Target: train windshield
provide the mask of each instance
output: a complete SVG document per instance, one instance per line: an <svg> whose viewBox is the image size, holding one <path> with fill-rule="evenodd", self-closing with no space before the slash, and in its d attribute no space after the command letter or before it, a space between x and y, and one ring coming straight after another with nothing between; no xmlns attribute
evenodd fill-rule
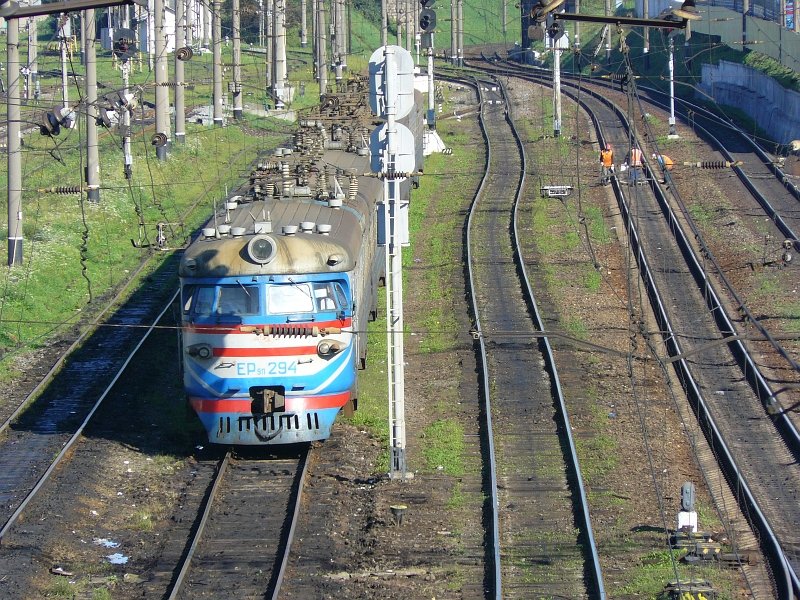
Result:
<svg viewBox="0 0 800 600"><path fill-rule="evenodd" d="M186 286L183 291L183 309L186 314L190 313L200 317L209 317L213 315L256 315L260 313L259 286L237 284L220 286L208 285Z"/></svg>
<svg viewBox="0 0 800 600"><path fill-rule="evenodd" d="M216 313L222 315L255 315L259 314L259 291L257 286L247 286L239 284L234 286L220 286Z"/></svg>
<svg viewBox="0 0 800 600"><path fill-rule="evenodd" d="M339 283L329 282L316 282L310 283L275 284L268 287L267 296L268 314L285 314L319 312L338 311L347 308L347 300L344 291Z"/></svg>

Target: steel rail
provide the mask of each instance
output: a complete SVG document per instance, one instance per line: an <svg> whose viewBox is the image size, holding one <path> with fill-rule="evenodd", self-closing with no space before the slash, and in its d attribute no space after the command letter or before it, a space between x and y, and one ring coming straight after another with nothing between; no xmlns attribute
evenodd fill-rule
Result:
<svg viewBox="0 0 800 600"><path fill-rule="evenodd" d="M670 355L676 357L673 363L687 395L695 403L698 420L716 448L720 449L718 460L736 483L736 489L742 493L742 502L747 510L743 511L750 516L752 525L761 533L765 551L773 568L773 575L781 597L789 598L792 591L800 598L800 581L797 574L786 557L778 539L760 508L726 443L722 434L714 420L684 357L682 349L656 285L655 280L640 244L638 234L630 216L630 211L617 179L612 177L612 185L622 214L629 229L629 235L657 320ZM566 92L574 101L578 102L591 117L599 140L604 141L603 131L592 110L576 92ZM610 107L628 128L629 124L626 117L615 104L598 93L584 88L585 93ZM676 242L682 237L686 245L681 247L682 253L687 254L687 262L690 269L699 268L699 262L688 257L695 254L684 235L676 236ZM711 285L701 268L703 284L701 290ZM720 306L714 313L724 312ZM550 82L538 82L548 86ZM737 338L736 343L742 344Z"/></svg>
<svg viewBox="0 0 800 600"><path fill-rule="evenodd" d="M475 338L479 348L482 368L483 390L485 401L487 435L490 441L490 471L492 475L492 495L494 536L499 540L498 505L496 482L496 469L491 417L488 364L485 343L479 316L474 285L471 234L476 205L483 195L485 184L490 175L489 166L491 159L491 143L483 117L483 96L480 86L476 81L481 107L479 114L479 124L487 149L484 174L470 209L467 225L467 259L471 305L475 321ZM589 507L573 437L570 430L570 422L551 346L546 336L541 336L546 366L557 396L559 409L570 448L570 458L578 486L581 515L592 561L594 597L604 599L606 595L594 533L591 524ZM531 318L536 328L543 330L542 321L522 258L518 232L518 207L522 198L526 179L525 166L527 160L524 147L511 117L507 92L499 80L492 80L501 90L506 107L505 118L511 129L522 160L522 171L514 198L511 236L514 249L516 267L523 284L523 291ZM497 599L502 597L499 548L499 541L495 549L495 578L497 582L495 592Z"/></svg>
<svg viewBox="0 0 800 600"><path fill-rule="evenodd" d="M569 443L570 457L576 476L580 499L582 518L591 552L596 597L604 600L606 595L596 542L591 522L589 506L569 416L552 347L547 336L542 336L539 342L544 345L546 367L550 372L551 380L554 385L564 425L564 430ZM496 80L506 101L506 120L511 128L522 157L523 176L514 201L512 239L514 245L517 267L524 285L524 293L528 301L530 314L537 329L544 330L544 321L541 316L530 282L521 247L518 224L519 208L525 184L527 158L524 145L514 124L512 116L512 108L505 87L500 80Z"/></svg>
<svg viewBox="0 0 800 600"><path fill-rule="evenodd" d="M800 190L767 154L762 147L737 125L702 106L694 104L680 97L675 97L676 102L686 108L686 113L678 111L678 116L685 120L690 127L701 130L703 134L712 140L727 160L735 161L724 146L708 129L690 120L689 113L702 114L704 118L714 121L738 134L746 142L789 193L800 201ZM797 234L784 220L764 195L758 192L741 167L733 166L733 170L785 237L793 240L795 249L800 251L800 239ZM568 73L562 73L562 82L579 80L610 89L615 88L611 82L601 81L596 77L583 77ZM636 85L638 89L645 91L650 96L645 101L664 110L670 110L667 105L654 98L658 96L666 96L666 93L656 88ZM525 66L525 70L540 71L543 75L548 72L533 66ZM511 61L499 59L510 66ZM523 68L517 64L514 68Z"/></svg>
<svg viewBox="0 0 800 600"><path fill-rule="evenodd" d="M499 500L497 484L497 471L493 433L491 405L490 384L488 369L488 361L485 340L482 335L474 336L478 346L481 369L482 393L489 462L489 473L491 493L491 539L486 546L492 549L491 559L494 565L492 576L492 587L495 600L502 600L501 558L499 528ZM472 252L472 227L476 206L489 178L489 170L491 155L491 147L483 119L484 102L479 81L475 80L473 84L480 102L478 117L479 126L487 148L483 176L469 208L469 214L466 225L466 253L470 303L476 332L481 332L481 325L477 302ZM452 77L452 81L462 82L462 78Z"/></svg>
<svg viewBox="0 0 800 600"><path fill-rule="evenodd" d="M185 578L189 571L192 559L195 553L210 515L213 504L230 461L232 451L229 447L225 455L218 466L212 487L205 501L202 514L191 543L177 576L173 584L168 600L175 600L180 592Z"/></svg>
<svg viewBox="0 0 800 600"><path fill-rule="evenodd" d="M57 357L56 361L46 374L26 396L12 413L0 426L0 434L6 431L14 421L29 405L38 393L42 391L46 384L51 381L73 352L78 349L87 336L102 326L101 320L121 299L123 295L140 273L153 262L158 253L152 253L143 259L134 271L130 274L122 287L100 309L89 323L82 325L78 323L64 323L64 326L81 326L82 330L77 338ZM183 223L208 196L212 187L207 187L205 192L183 212L179 219ZM240 153L246 151L244 148ZM219 180L221 176L215 178Z"/></svg>
<svg viewBox="0 0 800 600"><path fill-rule="evenodd" d="M80 345L83 340L100 326L102 317L111 310L143 269L150 264L152 257L147 257L137 268L128 279L125 284L106 304L95 317L82 331L69 347L61 353L51 368L29 393L6 420L0 426L0 434L7 430L13 422L25 409L46 384L50 382L69 357Z"/></svg>
<svg viewBox="0 0 800 600"><path fill-rule="evenodd" d="M759 331L779 354L783 359L787 361L793 370L800 372L800 366L777 340L761 323L752 313L745 302L718 266L713 254L706 244L702 235L695 225L692 219L688 217L689 213L684 203L677 190L673 188L673 194L685 215L687 215L687 220L694 236L700 245L704 254L712 264L716 267L716 271L723 284L740 308L743 314ZM583 88L574 83L565 83L569 86L578 88L593 97L600 99L610 106L613 106L618 115L627 123L627 119L616 106L604 97L593 90L588 88ZM763 393L767 393L767 400L770 404L774 402L776 394L771 391L765 380L759 373L760 381L755 381L754 385L761 388L761 392L759 396ZM747 181L745 184L755 199L760 202L759 197L763 198L748 179L742 169L734 168L740 178ZM662 207L669 206L662 188L653 183L655 193L660 194L659 201ZM800 434L791 431L795 429L792 425L789 430L791 438L798 438L792 442L797 444L798 452L800 452ZM730 317L726 315L726 324L727 330L722 333L732 333L736 331L731 321ZM676 218L668 216L672 209L666 208L665 215L674 220L677 227L679 226ZM652 180L652 171L645 160L645 167L647 174L651 175L650 179ZM717 139L709 135L719 147L724 154L724 149ZM698 267L704 279L708 279L702 267ZM795 237L794 244L800 244ZM525 68L524 71L532 71L533 69ZM532 77L538 77L538 74L531 74ZM770 210L774 213L774 209L769 205ZM715 298L718 303L718 297L715 293ZM712 306L712 310L719 307ZM752 360L748 361L744 362L753 362ZM726 155L731 158L729 154Z"/></svg>
<svg viewBox="0 0 800 600"><path fill-rule="evenodd" d="M298 518L300 513L309 461L310 448L309 447L302 458L303 464L301 468L301 473L299 478L291 523L284 542L284 552L278 572L272 579L274 582L273 593L271 597L274 600L278 600L285 573L289 560Z"/></svg>
<svg viewBox="0 0 800 600"><path fill-rule="evenodd" d="M706 404L698 385L692 374L685 358L680 358L673 363L686 392L695 403L699 421L719 451L715 453L720 461L734 478L749 515L754 525L760 532L773 568L773 575L781 597L789 598L793 590L800 596L800 584L795 573L786 558L778 540L752 493L745 477L739 468ZM619 207L629 232L629 237L658 322L670 356L680 356L683 352L676 333L673 328L664 303L656 286L655 280L641 246L638 233L631 217L630 209L617 179L612 177L612 184ZM599 139L603 140L602 128L590 108L575 94L567 93L590 114ZM627 120L613 103L598 94L592 96L612 107L628 126Z"/></svg>
<svg viewBox="0 0 800 600"><path fill-rule="evenodd" d="M180 292L176 291L163 309L155 319L121 366L116 374L88 413L81 424L67 442L62 449L39 479L36 484L17 508L0 531L0 544L6 534L16 521L30 502L37 494L41 488L64 458L69 451L82 435L84 430L97 410L101 405L118 380L122 375L130 362L155 328L157 323L170 308Z"/></svg>

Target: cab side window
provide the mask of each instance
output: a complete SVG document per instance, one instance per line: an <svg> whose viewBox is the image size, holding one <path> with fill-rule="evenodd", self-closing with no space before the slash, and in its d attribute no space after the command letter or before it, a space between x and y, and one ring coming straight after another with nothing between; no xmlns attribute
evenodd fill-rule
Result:
<svg viewBox="0 0 800 600"><path fill-rule="evenodd" d="M334 285L330 283L325 283L323 284L314 284L314 294L316 306L319 312L330 311L334 311L338 309L334 294Z"/></svg>

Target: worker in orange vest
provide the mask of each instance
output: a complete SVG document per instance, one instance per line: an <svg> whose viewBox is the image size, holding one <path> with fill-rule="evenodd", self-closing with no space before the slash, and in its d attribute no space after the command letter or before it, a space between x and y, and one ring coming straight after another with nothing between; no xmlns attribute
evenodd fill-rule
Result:
<svg viewBox="0 0 800 600"><path fill-rule="evenodd" d="M629 181L631 185L635 185L640 181L642 174L642 157L643 159L642 151L637 146L633 146L630 151L629 156L630 160L629 165L630 170Z"/></svg>
<svg viewBox="0 0 800 600"><path fill-rule="evenodd" d="M667 171L671 171L674 166L674 161L669 157L663 154L659 154L653 153L652 158L656 160L662 168Z"/></svg>
<svg viewBox="0 0 800 600"><path fill-rule="evenodd" d="M610 183L610 178L614 171L613 156L613 150L611 144L606 144L604 148L601 149L600 154L601 171L600 175L601 185L607 185Z"/></svg>
<svg viewBox="0 0 800 600"><path fill-rule="evenodd" d="M664 181L661 183L666 183L667 176L667 172L672 170L674 166L674 163L672 159L666 155L653 153L652 158L657 161L662 170L664 174Z"/></svg>

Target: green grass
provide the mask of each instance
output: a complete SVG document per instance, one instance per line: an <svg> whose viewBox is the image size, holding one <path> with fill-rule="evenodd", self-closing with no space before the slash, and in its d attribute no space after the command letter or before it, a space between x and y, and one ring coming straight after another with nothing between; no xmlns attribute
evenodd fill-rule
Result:
<svg viewBox="0 0 800 600"><path fill-rule="evenodd" d="M760 295L766 296L771 296L780 292L781 290L781 284L777 276L773 273L763 273L760 278L760 282L757 289Z"/></svg>
<svg viewBox="0 0 800 600"><path fill-rule="evenodd" d="M92 591L92 600L112 600L112 595L110 591L106 588L97 588Z"/></svg>
<svg viewBox="0 0 800 600"><path fill-rule="evenodd" d="M430 471L442 471L446 474L457 477L464 475L464 467L462 456L464 449L464 430L460 423L447 419L436 421L426 427L422 437L422 449L426 469Z"/></svg>
<svg viewBox="0 0 800 600"><path fill-rule="evenodd" d="M75 598L75 594L77 593L79 588L76 584L70 582L69 579L62 576L57 576L48 587L47 594L49 596L60 598Z"/></svg>
<svg viewBox="0 0 800 600"><path fill-rule="evenodd" d="M800 301L790 301L777 304L781 317L787 320L785 327L788 332L792 333L796 333L800 332Z"/></svg>
<svg viewBox="0 0 800 600"><path fill-rule="evenodd" d="M776 60L768 56L755 51L751 51L744 54L742 62L746 65L758 70L776 80L785 88L796 91L800 91L800 74L793 70L783 66Z"/></svg>
<svg viewBox="0 0 800 600"><path fill-rule="evenodd" d="M713 213L705 206L699 203L693 203L688 209L696 223L704 227L708 227L711 223L713 218Z"/></svg>

